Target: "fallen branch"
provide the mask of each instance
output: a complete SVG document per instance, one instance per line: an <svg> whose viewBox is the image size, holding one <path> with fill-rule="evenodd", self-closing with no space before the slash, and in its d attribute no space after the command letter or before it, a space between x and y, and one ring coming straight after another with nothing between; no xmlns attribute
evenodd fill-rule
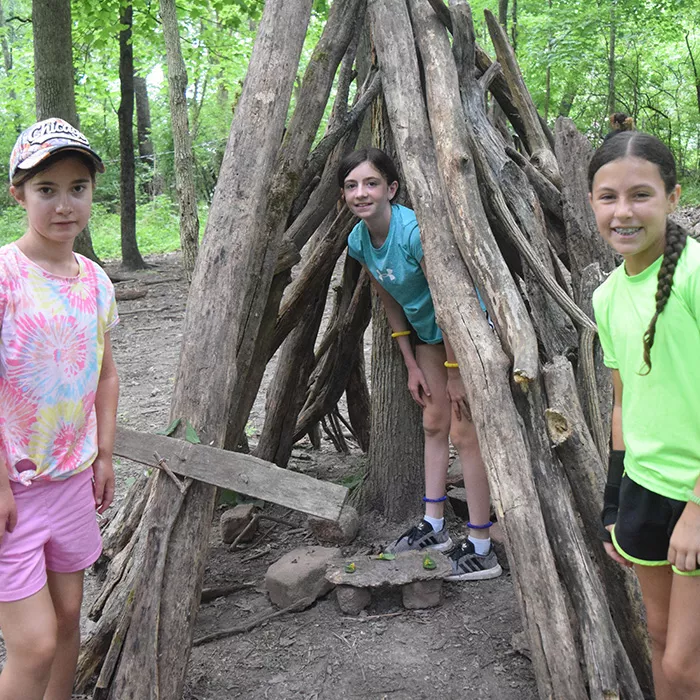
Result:
<svg viewBox="0 0 700 700"><path fill-rule="evenodd" d="M295 612L303 610L308 607L314 602L314 598L310 597L305 597L278 611L263 614L252 619L241 625L209 634L194 640L192 646L195 647L214 641L250 631L261 624L267 621L289 612Z"/></svg>

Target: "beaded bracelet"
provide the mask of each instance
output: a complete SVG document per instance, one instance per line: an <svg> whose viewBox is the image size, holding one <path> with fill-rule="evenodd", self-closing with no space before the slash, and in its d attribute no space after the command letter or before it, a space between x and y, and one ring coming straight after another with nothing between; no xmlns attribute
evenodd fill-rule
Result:
<svg viewBox="0 0 700 700"><path fill-rule="evenodd" d="M392 332L391 335L391 339L395 339L399 337L407 336L411 334L411 330L406 330L404 331Z"/></svg>

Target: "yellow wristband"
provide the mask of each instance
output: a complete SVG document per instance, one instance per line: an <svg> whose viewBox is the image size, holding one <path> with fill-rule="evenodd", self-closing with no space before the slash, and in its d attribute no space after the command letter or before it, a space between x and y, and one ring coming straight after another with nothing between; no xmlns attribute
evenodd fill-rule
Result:
<svg viewBox="0 0 700 700"><path fill-rule="evenodd" d="M406 330L404 331L392 332L391 336L394 340L395 339L399 337L407 336L411 334L411 330Z"/></svg>
<svg viewBox="0 0 700 700"><path fill-rule="evenodd" d="M450 368L458 368L459 366L457 362L453 362L445 361L444 364L445 367L449 369Z"/></svg>

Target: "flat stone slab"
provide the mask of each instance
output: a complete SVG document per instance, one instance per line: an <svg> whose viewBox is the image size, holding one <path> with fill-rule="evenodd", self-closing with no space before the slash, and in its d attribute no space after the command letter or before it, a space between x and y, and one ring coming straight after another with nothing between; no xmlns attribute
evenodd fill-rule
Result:
<svg viewBox="0 0 700 700"><path fill-rule="evenodd" d="M344 559L340 561L331 562L326 571L326 580L336 585L343 585L364 588L376 588L384 586L401 586L419 581L429 581L437 579L442 579L452 571L448 558L443 553L430 551L427 553L436 565L436 569L428 570L423 567L423 562L426 552L410 551L397 554L394 560L381 560L364 555ZM351 562L355 564L355 570L352 574L345 571L345 566Z"/></svg>

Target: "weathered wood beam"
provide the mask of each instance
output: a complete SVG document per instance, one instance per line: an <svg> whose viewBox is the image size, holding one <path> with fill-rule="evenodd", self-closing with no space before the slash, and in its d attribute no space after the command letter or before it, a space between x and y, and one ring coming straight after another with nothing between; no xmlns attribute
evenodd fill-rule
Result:
<svg viewBox="0 0 700 700"><path fill-rule="evenodd" d="M118 427L113 454L149 466L156 466L155 451L167 461L169 467L175 474L187 477L215 486L330 520L337 520L348 493L348 489L337 484L317 480L309 476L278 467L274 464L250 455L190 443L183 440Z"/></svg>
<svg viewBox="0 0 700 700"><path fill-rule="evenodd" d="M489 10L484 10L488 30L495 48L498 60L501 65L514 102L523 121L528 134L528 139L532 164L557 187L561 187L561 177L558 164L548 137L542 124L539 115L525 84L514 52L510 45L505 31L496 18Z"/></svg>

